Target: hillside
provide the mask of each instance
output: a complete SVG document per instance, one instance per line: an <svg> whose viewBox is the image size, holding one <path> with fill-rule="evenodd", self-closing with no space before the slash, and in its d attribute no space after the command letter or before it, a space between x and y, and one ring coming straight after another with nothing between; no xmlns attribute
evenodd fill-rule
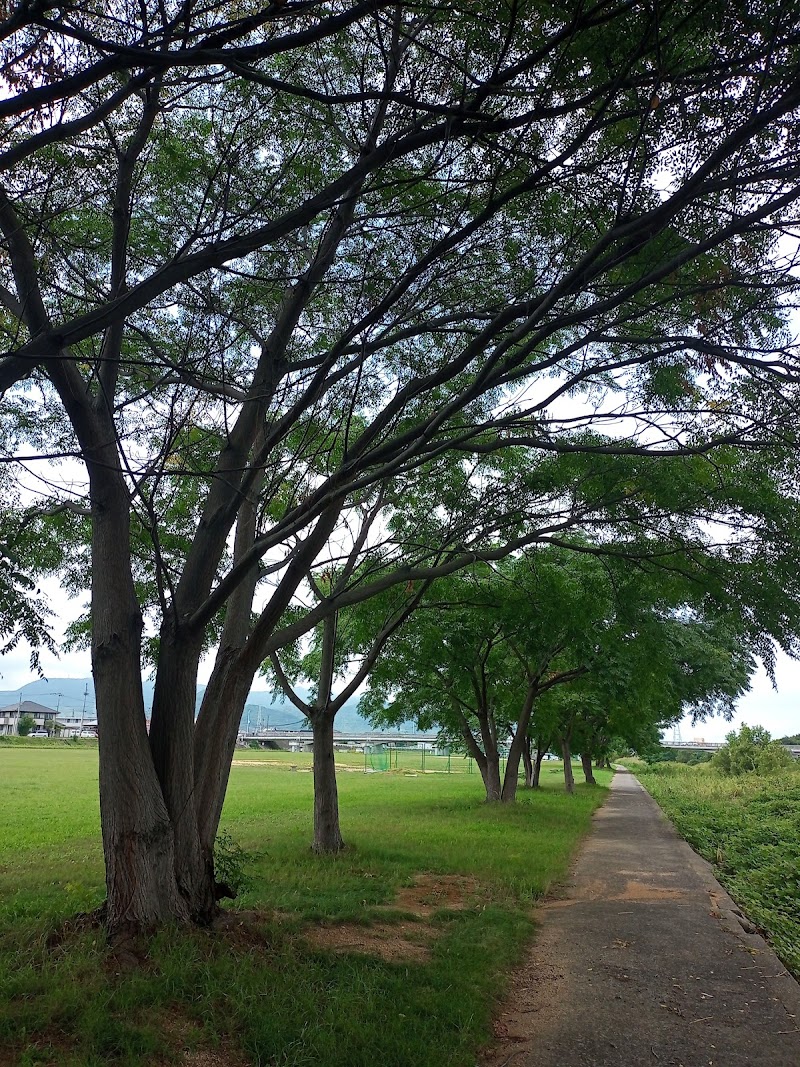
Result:
<svg viewBox="0 0 800 1067"><path fill-rule="evenodd" d="M0 690L0 708L24 700L32 700L58 711L80 713L85 709L86 718L94 718L96 713L94 686L92 678L50 678L31 681L18 690ZM303 717L289 701L276 700L270 691L252 691L242 719L243 728L254 729L261 727L290 727L303 725ZM358 712L358 698L354 697L345 704L337 716L337 729L348 731L365 731L374 729ZM152 705L153 683L146 678L143 682L145 706L148 713ZM206 686L197 687L196 705L198 709ZM406 724L406 729L413 729L413 724Z"/></svg>

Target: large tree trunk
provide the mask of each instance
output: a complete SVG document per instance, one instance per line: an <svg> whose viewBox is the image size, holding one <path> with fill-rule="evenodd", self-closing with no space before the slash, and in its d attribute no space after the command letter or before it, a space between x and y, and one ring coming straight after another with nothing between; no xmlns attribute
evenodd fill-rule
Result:
<svg viewBox="0 0 800 1067"><path fill-rule="evenodd" d="M195 728L194 744L196 807L201 844L206 855L212 851L221 815L241 718L254 677L267 654L269 637L314 558L323 546L335 526L342 502L338 498L323 514L286 570L282 579L255 627L251 627L250 608L258 574L254 571L240 585L229 601L224 629L212 674L206 689ZM243 523L237 529L237 545L242 534L241 551L246 550L250 534Z"/></svg>
<svg viewBox="0 0 800 1067"><path fill-rule="evenodd" d="M232 760L242 716L254 675L253 670L240 664L240 655L250 632L253 600L258 581L258 566L253 566L233 592L226 605L225 620L212 674L206 687L197 720L194 726L193 751L195 804L200 845L205 861L213 864L213 850L227 788ZM234 542L234 562L238 563L252 547L257 533L257 498L263 484L263 471L255 478L250 494L240 505Z"/></svg>
<svg viewBox="0 0 800 1067"><path fill-rule="evenodd" d="M197 672L201 648L200 642L196 637L184 635L167 621L162 628L159 660L151 720L150 741L155 769L159 779L174 833L176 875L179 889L187 904L191 918L200 925L210 923L217 911L212 855L203 850L199 834L195 790L194 757L194 739Z"/></svg>
<svg viewBox="0 0 800 1067"><path fill-rule="evenodd" d="M486 800L491 803L498 802L502 799L502 792L499 759L499 755L496 750L491 756L487 757L485 767L481 769L486 791Z"/></svg>
<svg viewBox="0 0 800 1067"><path fill-rule="evenodd" d="M204 855L213 857L213 850L223 807L240 724L253 678L252 671L239 667L237 649L220 649L204 694L195 728L194 753L195 793L199 836Z"/></svg>
<svg viewBox="0 0 800 1067"><path fill-rule="evenodd" d="M343 850L345 846L340 830L337 784L335 766L334 737L334 716L329 708L315 710L312 717L314 797L314 822L313 851L320 854L335 853Z"/></svg>
<svg viewBox="0 0 800 1067"><path fill-rule="evenodd" d="M468 753L474 758L480 772L486 791L486 799L495 801L500 799L500 792L499 757L497 757L495 768L490 767L490 761L485 751L487 736L489 740L489 749L492 750L492 740L487 724L480 727L484 748L478 743L464 710L456 699L451 698L451 706L458 721L461 734L464 740Z"/></svg>
<svg viewBox="0 0 800 1067"><path fill-rule="evenodd" d="M518 786L519 764L528 743L528 730L537 689L535 682L529 681L527 692L521 709L507 760L502 790L502 802L511 803L515 801Z"/></svg>
<svg viewBox="0 0 800 1067"><path fill-rule="evenodd" d="M483 760L477 760L486 791L486 800L490 803L501 801L502 794L499 747L497 742L495 725L490 711L482 711L476 714L480 729Z"/></svg>
<svg viewBox="0 0 800 1067"><path fill-rule="evenodd" d="M561 736L560 740L563 762L563 767L565 783L565 789L567 793L573 793L575 786L571 763L571 751L570 738L569 733Z"/></svg>
<svg viewBox="0 0 800 1067"><path fill-rule="evenodd" d="M129 500L122 476L113 469L116 455L108 448L101 463L90 465L93 528L92 537L92 664L97 704L99 747L101 823L107 887L106 920L110 936L127 929L144 929L165 921L187 921L190 912L176 881L173 829L152 759L146 728L142 691L140 650L142 619L133 583L130 563Z"/></svg>
<svg viewBox="0 0 800 1067"><path fill-rule="evenodd" d="M581 753L581 757L582 768L585 778L587 784L595 785L596 781L593 774L591 753Z"/></svg>
<svg viewBox="0 0 800 1067"><path fill-rule="evenodd" d="M520 742L518 733L514 738L510 747L503 778L501 798L504 803L515 803L518 784L519 768L524 749L524 739Z"/></svg>

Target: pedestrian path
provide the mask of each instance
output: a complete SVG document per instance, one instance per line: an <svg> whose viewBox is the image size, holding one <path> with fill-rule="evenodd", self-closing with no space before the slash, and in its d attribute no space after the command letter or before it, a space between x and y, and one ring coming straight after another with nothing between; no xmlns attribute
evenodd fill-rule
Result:
<svg viewBox="0 0 800 1067"><path fill-rule="evenodd" d="M759 935L745 931L733 904L706 864L677 835L654 802L629 772L616 773L609 799L595 817L594 828L580 854L564 893L538 910L539 931L524 966L515 975L512 994L496 1026L498 1040L481 1060L482 1067L763 1067L800 1067L800 988Z"/></svg>

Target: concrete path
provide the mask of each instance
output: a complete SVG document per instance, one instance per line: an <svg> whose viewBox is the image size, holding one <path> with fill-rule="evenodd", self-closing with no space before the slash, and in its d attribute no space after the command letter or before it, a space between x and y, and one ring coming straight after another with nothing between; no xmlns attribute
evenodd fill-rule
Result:
<svg viewBox="0 0 800 1067"><path fill-rule="evenodd" d="M497 1041L480 1062L486 1067L756 1067L800 1067L800 988L759 935L744 930L732 901L714 878L710 867L684 843L631 773L617 772L608 802L595 816L594 830L581 852L563 896L539 909L540 930L525 965L517 972L508 1007L496 1024Z"/></svg>

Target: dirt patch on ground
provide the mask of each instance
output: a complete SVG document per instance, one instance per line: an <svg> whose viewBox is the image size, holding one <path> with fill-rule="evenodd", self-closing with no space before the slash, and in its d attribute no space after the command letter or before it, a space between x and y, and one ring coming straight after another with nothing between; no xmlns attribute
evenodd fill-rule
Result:
<svg viewBox="0 0 800 1067"><path fill-rule="evenodd" d="M223 1053L207 1050L194 1050L183 1052L182 1061L187 1067L234 1067L234 1062L228 1053ZM240 1061L243 1065L245 1061Z"/></svg>
<svg viewBox="0 0 800 1067"><path fill-rule="evenodd" d="M387 961L426 961L430 955L430 946L437 932L426 924L415 922L393 924L382 923L365 926L350 924L320 925L305 931L304 938L311 946L338 954L355 953L376 956Z"/></svg>
<svg viewBox="0 0 800 1067"><path fill-rule="evenodd" d="M232 766L248 767L277 768L287 769L299 773L312 773L314 765L307 765L291 764L284 760L255 759L249 760L239 760L233 759ZM356 772L361 774L365 773L365 769L362 765L335 763L336 772ZM371 768L366 768L369 773Z"/></svg>
<svg viewBox="0 0 800 1067"><path fill-rule="evenodd" d="M417 877L413 885L399 890L393 903L385 906L394 910L398 909L422 917L427 917L441 909L456 911L464 910L470 907L480 895L481 888L475 879L458 876L423 874Z"/></svg>
<svg viewBox="0 0 800 1067"><path fill-rule="evenodd" d="M607 901L651 902L658 901L679 901L685 899L687 895L684 890L644 882L634 879L626 879L623 888L614 888L605 879L583 881L579 894L572 894L563 899L549 901L543 906L547 909L568 907L580 902L600 900Z"/></svg>
<svg viewBox="0 0 800 1067"><path fill-rule="evenodd" d="M432 943L439 936L439 929L425 921L439 911L460 911L470 907L480 895L480 885L473 879L456 876L420 874L411 886L401 888L392 902L374 910L379 911L399 911L415 916L412 920L393 923L388 922L325 924L305 929L303 937L314 947L339 953L353 952L376 956L389 961L424 961L429 958Z"/></svg>

